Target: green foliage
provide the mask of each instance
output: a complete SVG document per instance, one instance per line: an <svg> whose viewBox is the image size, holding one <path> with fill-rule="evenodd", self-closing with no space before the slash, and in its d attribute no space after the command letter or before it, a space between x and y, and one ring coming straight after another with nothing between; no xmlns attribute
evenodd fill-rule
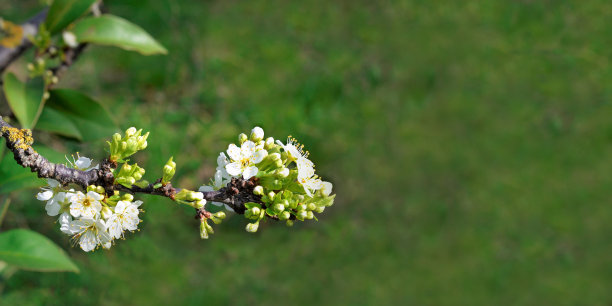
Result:
<svg viewBox="0 0 612 306"><path fill-rule="evenodd" d="M5 154L0 160L0 194L6 194L18 190L28 188L35 188L44 185L44 180L37 177L35 173L33 173L28 169L22 167L15 162L12 154ZM63 155L47 147L39 145L34 145L33 148L52 162L61 162L65 160ZM0 145L4 146L4 142L0 142Z"/></svg>
<svg viewBox="0 0 612 306"><path fill-rule="evenodd" d="M50 91L50 96L48 100L41 116L41 124L40 129L52 132L56 132L61 135L72 137L85 141L89 141L107 137L116 131L117 127L110 115L102 105L84 94L74 90L68 89L56 89Z"/></svg>
<svg viewBox="0 0 612 306"><path fill-rule="evenodd" d="M57 272L61 271L74 272L79 272L78 267L69 259L64 251L47 238L33 231L24 229L17 229L0 233L0 260L21 269L43 272Z"/></svg>
<svg viewBox="0 0 612 306"><path fill-rule="evenodd" d="M8 103L23 128L30 129L34 127L39 116L41 110L44 105L43 96L44 88L44 84L41 78L39 77L29 80L25 83L21 82L13 73L6 73L4 79L4 90L6 97Z"/></svg>
<svg viewBox="0 0 612 306"><path fill-rule="evenodd" d="M83 42L120 47L126 50L135 51L139 52L145 55L162 54L166 54L167 50L139 26L119 17L110 15L105 15L98 17L92 17L81 20L75 24L73 31L79 42Z"/></svg>
<svg viewBox="0 0 612 306"><path fill-rule="evenodd" d="M46 28L51 34L55 34L61 31L74 21L85 14L96 0L54 0L49 10L45 23Z"/></svg>

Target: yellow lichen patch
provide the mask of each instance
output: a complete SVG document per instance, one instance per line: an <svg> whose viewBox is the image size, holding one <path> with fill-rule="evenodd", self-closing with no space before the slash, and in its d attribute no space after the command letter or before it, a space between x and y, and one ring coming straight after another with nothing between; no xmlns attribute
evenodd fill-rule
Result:
<svg viewBox="0 0 612 306"><path fill-rule="evenodd" d="M20 45L23 38L23 28L20 26L4 20L0 19L0 46L8 48L14 48Z"/></svg>
<svg viewBox="0 0 612 306"><path fill-rule="evenodd" d="M2 127L1 132L7 135L9 142L14 144L16 148L26 150L32 145L34 141L33 139L31 130L27 129L19 129L12 127Z"/></svg>

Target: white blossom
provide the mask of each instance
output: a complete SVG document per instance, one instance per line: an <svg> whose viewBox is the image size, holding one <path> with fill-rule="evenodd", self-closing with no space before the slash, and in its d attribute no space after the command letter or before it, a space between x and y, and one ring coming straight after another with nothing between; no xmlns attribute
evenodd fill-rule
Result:
<svg viewBox="0 0 612 306"><path fill-rule="evenodd" d="M72 216L77 217L90 218L92 219L99 215L102 207L99 201L103 199L103 196L93 191L90 191L85 194L78 190L74 195L70 197L70 212Z"/></svg>
<svg viewBox="0 0 612 306"><path fill-rule="evenodd" d="M114 213L111 215L106 223L109 233L111 237L117 239L123 237L123 232L126 230L132 231L136 230L140 220L138 217L139 211L138 207L142 204L142 201L128 202L130 201L119 201L114 209Z"/></svg>
<svg viewBox="0 0 612 306"><path fill-rule="evenodd" d="M65 30L62 34L63 41L70 47L72 48L76 48L78 45L76 36L72 32L66 31Z"/></svg>
<svg viewBox="0 0 612 306"><path fill-rule="evenodd" d="M251 141L245 141L240 148L233 144L228 145L227 152L232 162L228 164L225 167L229 175L236 177L242 175L243 179L247 180L254 176L258 173L258 169L255 165L262 161L267 154L267 151L258 147Z"/></svg>
<svg viewBox="0 0 612 306"><path fill-rule="evenodd" d="M82 249L87 252L94 250L99 244L106 248L110 247L111 237L107 231L107 227L103 221L99 219L85 218L75 220L70 223L70 231L74 234L73 239L78 242Z"/></svg>
<svg viewBox="0 0 612 306"><path fill-rule="evenodd" d="M223 178L221 170L217 170L215 173L214 178L211 185L204 185L200 187L198 191L201 192L207 192L211 191L218 190L223 187L226 186L229 181ZM234 212L234 211L231 207L226 204L218 202L209 202L214 205L219 206L225 205L226 210Z"/></svg>

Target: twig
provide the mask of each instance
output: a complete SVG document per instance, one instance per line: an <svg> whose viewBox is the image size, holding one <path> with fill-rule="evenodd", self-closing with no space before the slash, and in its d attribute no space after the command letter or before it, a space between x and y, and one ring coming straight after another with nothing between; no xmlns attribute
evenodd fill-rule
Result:
<svg viewBox="0 0 612 306"><path fill-rule="evenodd" d="M64 165L50 162L31 147L34 141L30 130L14 128L0 117L0 126L1 136L5 138L7 147L13 154L16 162L23 167L28 168L33 172L37 173L38 177L55 179L63 185L75 184L85 188L90 185L102 186L109 195L115 190L133 193L140 193L167 197L173 200L175 194L182 189L173 187L169 182L156 189L154 184L150 184L144 187L133 186L129 188L119 184L115 184L113 171L118 165L114 162L104 158L99 168L86 171L70 168ZM244 204L248 202L262 203L261 197L253 194L253 190L257 183L256 177L248 180L233 178L227 186L215 191L203 192L204 198L208 201L220 202L229 205L237 214L244 214L245 210ZM160 179L155 183L160 183Z"/></svg>
<svg viewBox="0 0 612 306"><path fill-rule="evenodd" d="M13 48L8 48L0 46L0 74L14 61L18 58L28 49L32 46L32 42L29 40L28 36L35 36L38 32L39 26L45 19L47 15L48 9L45 9L20 26L25 30L20 44Z"/></svg>

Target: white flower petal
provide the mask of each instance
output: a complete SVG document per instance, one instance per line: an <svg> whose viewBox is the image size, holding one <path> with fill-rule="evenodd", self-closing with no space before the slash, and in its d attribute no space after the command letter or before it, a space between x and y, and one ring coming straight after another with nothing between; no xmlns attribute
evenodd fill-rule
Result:
<svg viewBox="0 0 612 306"><path fill-rule="evenodd" d="M233 176L239 176L242 172L242 164L239 162L233 162L225 166L228 173L229 174Z"/></svg>
<svg viewBox="0 0 612 306"><path fill-rule="evenodd" d="M268 154L269 153L265 150L257 150L250 159L252 163L257 164L261 162Z"/></svg>
<svg viewBox="0 0 612 306"><path fill-rule="evenodd" d="M54 188L59 186L60 184L57 180L53 179L47 179L47 183L48 183L50 187Z"/></svg>
<svg viewBox="0 0 612 306"><path fill-rule="evenodd" d="M54 216L58 215L61 208L61 206L58 201L55 198L47 202L45 209L48 215L50 216Z"/></svg>
<svg viewBox="0 0 612 306"><path fill-rule="evenodd" d="M41 201L46 201L50 200L53 196L53 192L50 190L46 190L37 194L36 198Z"/></svg>
<svg viewBox="0 0 612 306"><path fill-rule="evenodd" d="M88 252L94 250L98 243L95 234L90 230L86 230L81 236L79 242L81 248L86 252Z"/></svg>
<svg viewBox="0 0 612 306"><path fill-rule="evenodd" d="M252 155L253 155L256 145L251 141L250 140L244 142L241 147L241 153L243 158L248 158Z"/></svg>
<svg viewBox="0 0 612 306"><path fill-rule="evenodd" d="M322 182L322 186L321 190L323 194L323 195L328 196L331 194L333 187L332 183L330 182Z"/></svg>
<svg viewBox="0 0 612 306"><path fill-rule="evenodd" d="M243 173L243 179L247 180L254 176L258 173L258 168L254 166L252 166L247 168L246 168Z"/></svg>
<svg viewBox="0 0 612 306"><path fill-rule="evenodd" d="M86 157L81 157L76 161L75 162L75 168L83 170L88 168L91 166L92 160Z"/></svg>
<svg viewBox="0 0 612 306"><path fill-rule="evenodd" d="M223 152L221 152L217 159L217 166L222 168L226 166L225 165L229 163L226 156Z"/></svg>
<svg viewBox="0 0 612 306"><path fill-rule="evenodd" d="M237 161L241 160L242 159L241 150L242 149L238 148L235 144L231 144L228 146L227 153L228 155L232 160Z"/></svg>
<svg viewBox="0 0 612 306"><path fill-rule="evenodd" d="M200 192L205 192L214 191L214 188L211 186L204 185L202 186L197 190Z"/></svg>
<svg viewBox="0 0 612 306"><path fill-rule="evenodd" d="M216 206L221 206L225 204L218 202L217 202L209 202Z"/></svg>

